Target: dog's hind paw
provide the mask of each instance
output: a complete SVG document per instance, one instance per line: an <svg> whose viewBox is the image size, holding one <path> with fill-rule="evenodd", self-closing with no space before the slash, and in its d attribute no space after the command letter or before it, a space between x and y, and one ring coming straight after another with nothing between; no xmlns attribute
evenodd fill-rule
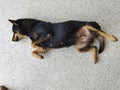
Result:
<svg viewBox="0 0 120 90"><path fill-rule="evenodd" d="M41 58L39 59L44 59L44 56L40 55Z"/></svg>
<svg viewBox="0 0 120 90"><path fill-rule="evenodd" d="M116 38L113 34L111 40L114 42L118 41L117 36Z"/></svg>

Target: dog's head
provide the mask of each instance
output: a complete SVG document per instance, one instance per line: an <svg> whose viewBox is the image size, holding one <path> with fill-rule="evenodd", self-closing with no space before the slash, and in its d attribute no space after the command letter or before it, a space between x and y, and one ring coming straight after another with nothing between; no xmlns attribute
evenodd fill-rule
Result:
<svg viewBox="0 0 120 90"><path fill-rule="evenodd" d="M13 33L12 41L18 41L24 38L25 36L23 33L23 32L20 26L20 22L17 20L10 20L9 18L9 20L13 25L12 29Z"/></svg>

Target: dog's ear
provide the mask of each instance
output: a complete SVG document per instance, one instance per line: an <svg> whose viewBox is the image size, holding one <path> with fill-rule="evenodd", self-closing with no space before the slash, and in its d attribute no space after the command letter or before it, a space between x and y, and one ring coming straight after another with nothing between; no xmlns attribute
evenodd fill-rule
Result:
<svg viewBox="0 0 120 90"><path fill-rule="evenodd" d="M15 21L17 20L12 20L8 19L8 21L10 21L13 25L18 26L20 25Z"/></svg>

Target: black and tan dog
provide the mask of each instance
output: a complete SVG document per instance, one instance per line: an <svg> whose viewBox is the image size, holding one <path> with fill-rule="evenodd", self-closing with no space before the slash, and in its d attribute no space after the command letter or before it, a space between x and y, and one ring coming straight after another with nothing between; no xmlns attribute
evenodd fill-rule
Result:
<svg viewBox="0 0 120 90"><path fill-rule="evenodd" d="M57 23L46 22L38 20L32 19L20 19L16 20L9 20L13 25L13 36L12 41L18 41L26 36L28 36L32 41L32 47L37 49L32 52L33 56L34 56L38 58L43 59L44 57L38 53L42 53L46 52L52 48L57 48L68 47L74 45L78 50L82 52L83 51L93 51L94 56L93 59L95 64L97 61L98 53L100 53L103 51L104 47L104 38L106 38L112 41L117 41L117 39L115 36L108 34L102 30L101 31L101 27L95 22L77 21L69 21ZM95 46L90 45L92 44L95 38L97 38L100 43L99 51L98 48Z"/></svg>

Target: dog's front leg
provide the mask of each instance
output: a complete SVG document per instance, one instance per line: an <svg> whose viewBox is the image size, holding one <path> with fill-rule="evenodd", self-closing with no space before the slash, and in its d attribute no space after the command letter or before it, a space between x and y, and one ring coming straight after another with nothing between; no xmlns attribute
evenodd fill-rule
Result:
<svg viewBox="0 0 120 90"><path fill-rule="evenodd" d="M50 49L51 48L46 48L39 45L41 44L37 42L33 42L32 44L33 48L35 48L37 49L33 51L32 54L34 56L40 59L44 59L44 57L38 53L44 53L49 51Z"/></svg>
<svg viewBox="0 0 120 90"><path fill-rule="evenodd" d="M32 55L40 59L44 59L44 57L38 53L45 53L49 51L51 49L47 48L45 49L41 47L38 48L32 52Z"/></svg>
<svg viewBox="0 0 120 90"><path fill-rule="evenodd" d="M44 59L44 57L38 53L42 53L45 52L45 49L44 49L40 47L38 48L32 52L32 55L40 59Z"/></svg>
<svg viewBox="0 0 120 90"><path fill-rule="evenodd" d="M36 45L39 43L37 42L32 42L32 44L31 44L33 48L40 48L40 46Z"/></svg>
<svg viewBox="0 0 120 90"><path fill-rule="evenodd" d="M41 53L45 51L45 49L37 45L38 42L32 42L32 44L31 44L33 48L35 48L37 49L33 51L32 54L34 56L40 59L44 59L45 58L41 55L38 54Z"/></svg>

